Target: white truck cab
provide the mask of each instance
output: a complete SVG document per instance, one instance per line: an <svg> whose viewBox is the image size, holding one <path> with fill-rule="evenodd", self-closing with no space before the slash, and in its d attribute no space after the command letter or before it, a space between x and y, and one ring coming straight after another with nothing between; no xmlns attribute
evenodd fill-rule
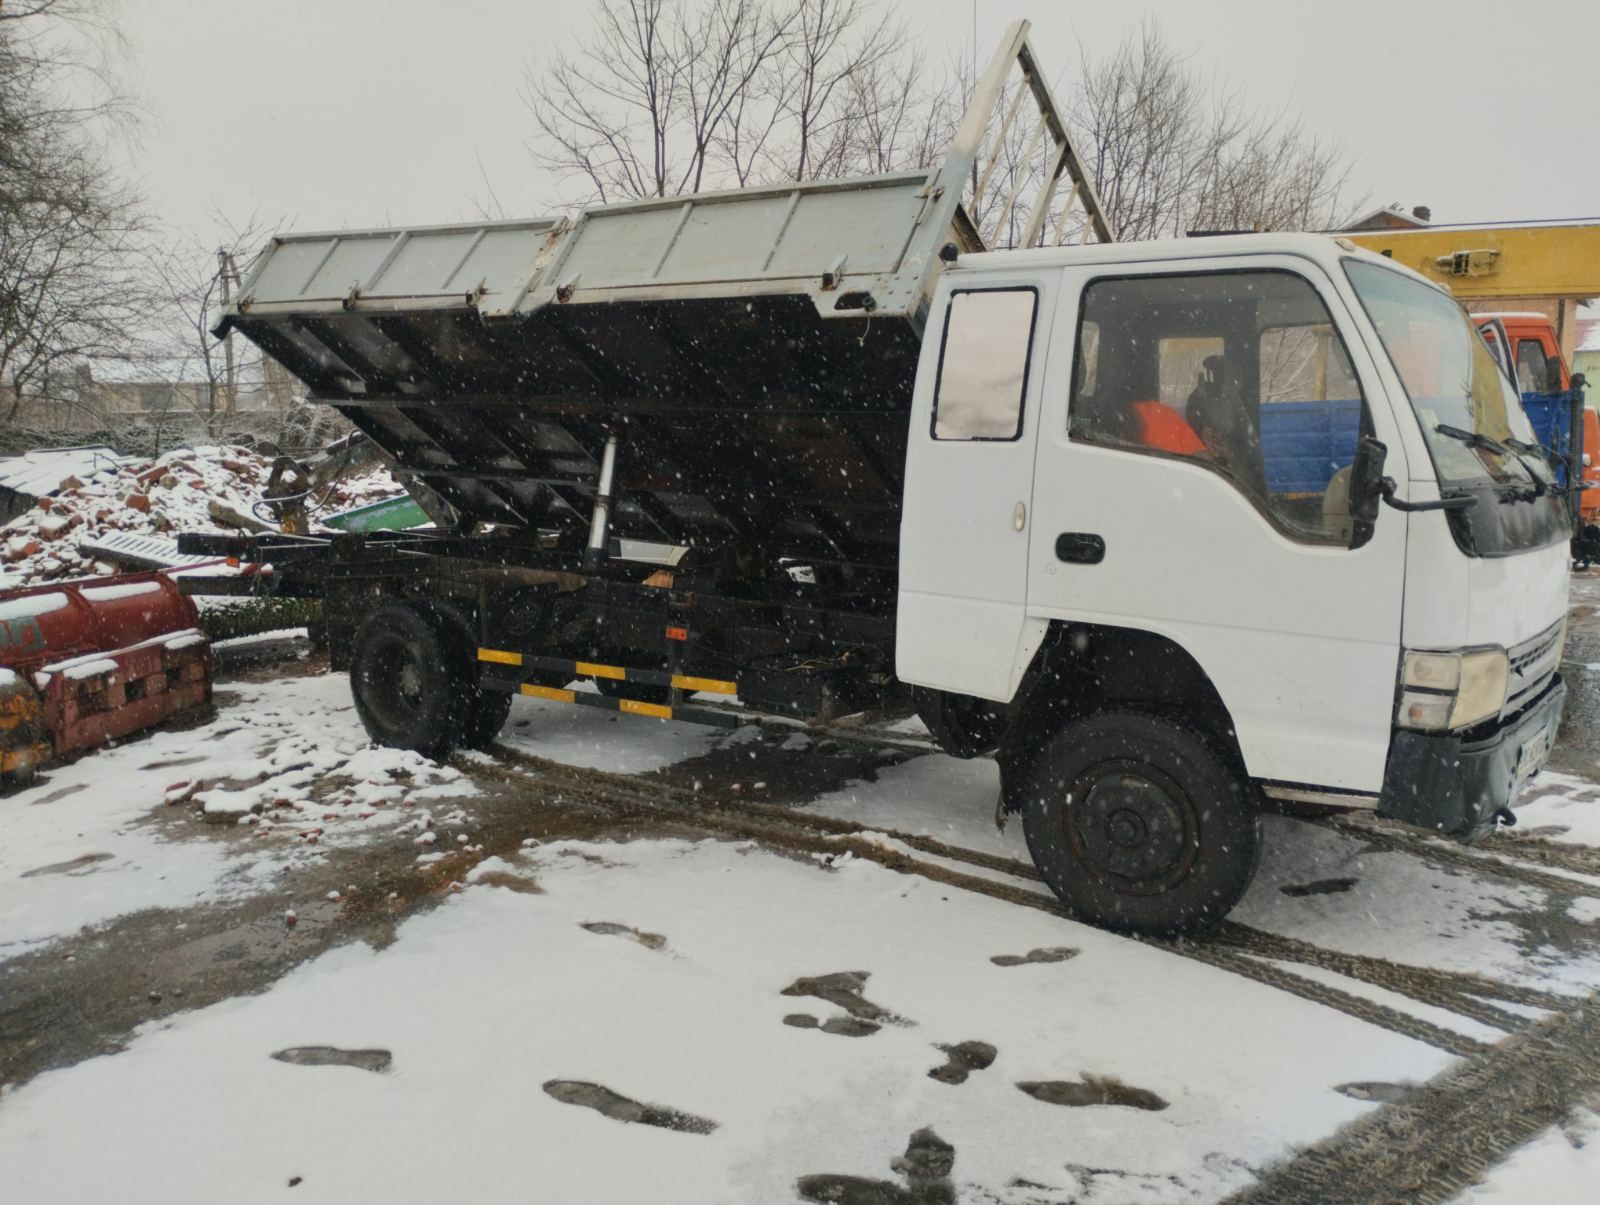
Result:
<svg viewBox="0 0 1600 1205"><path fill-rule="evenodd" d="M981 750L998 733L1007 804L1023 812L1030 846L1052 887L1078 909L1112 926L1161 931L1186 910L1226 911L1243 891L1255 862L1258 795L1361 807L1462 839L1489 832L1545 757L1562 713L1560 662L1568 579L1568 514L1511 385L1457 303L1425 278L1335 238L1293 233L963 255L942 275L932 299L911 413L901 534L896 673L938 702L924 711L947 744Z"/></svg>

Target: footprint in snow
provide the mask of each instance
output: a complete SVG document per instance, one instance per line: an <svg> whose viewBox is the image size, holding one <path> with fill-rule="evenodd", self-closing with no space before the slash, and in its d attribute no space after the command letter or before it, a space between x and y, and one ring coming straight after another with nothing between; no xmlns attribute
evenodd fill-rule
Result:
<svg viewBox="0 0 1600 1205"><path fill-rule="evenodd" d="M961 1042L953 1045L941 1045L937 1048L947 1055L947 1064L927 1071L929 1077L948 1084L962 1084L971 1072L985 1069L992 1065L998 1054L996 1047L988 1043L974 1040Z"/></svg>
<svg viewBox="0 0 1600 1205"><path fill-rule="evenodd" d="M29 878L47 875L69 873L83 869L98 863L112 859L114 855L105 851L84 854L69 860L36 868L23 873L19 878Z"/></svg>
<svg viewBox="0 0 1600 1205"><path fill-rule="evenodd" d="M609 1118L628 1123L636 1123L688 1133L708 1134L718 1128L718 1122L672 1109L635 1101L599 1084L582 1081L553 1079L542 1084L545 1093L560 1103L590 1108Z"/></svg>
<svg viewBox="0 0 1600 1205"><path fill-rule="evenodd" d="M876 1024L913 1025L912 1021L897 1015L867 1000L862 993L871 972L859 971L848 971L798 978L780 993L786 996L808 996L821 999L842 1009L856 1019Z"/></svg>
<svg viewBox="0 0 1600 1205"><path fill-rule="evenodd" d="M881 1026L875 1022L848 1016L836 1016L822 1023L812 1014L797 1013L786 1015L783 1019L784 1024L795 1028L818 1029L825 1033L854 1037L869 1036L879 1031Z"/></svg>
<svg viewBox="0 0 1600 1205"><path fill-rule="evenodd" d="M306 1046L289 1048L275 1052L270 1056L275 1060L299 1066L348 1066L379 1073L387 1072L392 1062L392 1053L383 1049L344 1049L327 1046Z"/></svg>
<svg viewBox="0 0 1600 1205"><path fill-rule="evenodd" d="M1318 880L1303 884L1293 884L1280 887L1282 893L1291 897L1305 897L1341 893L1347 892L1360 881L1357 877Z"/></svg>
<svg viewBox="0 0 1600 1205"><path fill-rule="evenodd" d="M1168 1107L1168 1102L1151 1091L1126 1085L1113 1076L1096 1076L1085 1073L1080 1081L1041 1081L1019 1082L1016 1086L1026 1094L1041 1102L1069 1107L1104 1106L1122 1106L1158 1112Z"/></svg>
<svg viewBox="0 0 1600 1205"><path fill-rule="evenodd" d="M992 957L990 961L999 967L1013 967L1027 964L1042 963L1057 963L1073 958L1080 952L1076 949L1069 947L1049 947L1032 949L1025 955L997 955Z"/></svg>
<svg viewBox="0 0 1600 1205"><path fill-rule="evenodd" d="M804 1200L832 1205L955 1205L956 1193L950 1177L955 1161L955 1149L929 1126L912 1134L904 1154L891 1160L890 1167L904 1182L904 1186L891 1181L844 1174L823 1174L802 1176L796 1182L796 1190Z"/></svg>
<svg viewBox="0 0 1600 1205"><path fill-rule="evenodd" d="M1358 1081L1335 1086L1334 1091L1356 1100L1386 1104L1402 1104L1416 1093L1417 1087L1413 1084L1376 1081Z"/></svg>
<svg viewBox="0 0 1600 1205"><path fill-rule="evenodd" d="M615 922L580 922L580 927L591 933L624 937L653 950L663 949L667 940L663 935L647 932Z"/></svg>

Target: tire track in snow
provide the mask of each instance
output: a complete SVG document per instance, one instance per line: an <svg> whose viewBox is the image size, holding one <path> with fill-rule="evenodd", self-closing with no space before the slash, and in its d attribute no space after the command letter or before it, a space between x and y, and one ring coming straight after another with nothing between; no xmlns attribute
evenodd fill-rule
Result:
<svg viewBox="0 0 1600 1205"><path fill-rule="evenodd" d="M1575 1105L1600 1099L1600 995L1593 995L1449 1069L1401 1101L1384 1106L1261 1176L1254 1186L1228 1199L1231 1205L1267 1205L1278 1202L1358 1203L1399 1201L1441 1205L1479 1181L1489 1169L1549 1127L1564 1122Z"/></svg>
<svg viewBox="0 0 1600 1205"><path fill-rule="evenodd" d="M1043 882L1036 869L1015 859L965 849L927 837L796 811L786 807L712 795L598 770L568 766L497 746L494 751L505 771L526 775L599 807L667 818L719 835L754 840L770 848L801 854L852 854L890 869L1075 920L1054 895L917 858L886 843L897 842L924 854L1032 883ZM1296 974L1260 959L1274 959L1313 965L1501 1029L1510 1029L1520 1019L1484 1003L1483 996L1547 1008L1556 1007L1563 999L1477 977L1322 949L1231 923L1220 938L1178 941L1139 937L1132 940L1247 978L1460 1056L1481 1053L1485 1043L1384 1004ZM491 768L478 763L473 773Z"/></svg>

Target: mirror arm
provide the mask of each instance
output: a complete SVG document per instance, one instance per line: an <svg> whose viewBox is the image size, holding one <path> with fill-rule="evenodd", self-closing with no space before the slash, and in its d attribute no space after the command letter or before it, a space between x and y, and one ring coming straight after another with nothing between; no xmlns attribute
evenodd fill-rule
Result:
<svg viewBox="0 0 1600 1205"><path fill-rule="evenodd" d="M1478 498L1468 495L1457 496L1424 502L1412 502L1400 500L1395 496L1397 488L1395 481L1387 476L1381 479L1379 488L1381 497L1386 504L1397 510L1408 513L1431 511L1447 511L1464 510L1476 505Z"/></svg>

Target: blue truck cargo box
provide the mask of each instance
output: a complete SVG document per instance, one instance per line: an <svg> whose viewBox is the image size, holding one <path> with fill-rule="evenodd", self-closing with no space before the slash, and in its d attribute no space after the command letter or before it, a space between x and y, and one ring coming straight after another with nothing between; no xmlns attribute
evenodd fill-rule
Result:
<svg viewBox="0 0 1600 1205"><path fill-rule="evenodd" d="M1267 486L1273 494L1321 494L1335 473L1353 461L1360 434L1361 400L1360 399L1269 403L1260 406L1261 437Z"/></svg>

